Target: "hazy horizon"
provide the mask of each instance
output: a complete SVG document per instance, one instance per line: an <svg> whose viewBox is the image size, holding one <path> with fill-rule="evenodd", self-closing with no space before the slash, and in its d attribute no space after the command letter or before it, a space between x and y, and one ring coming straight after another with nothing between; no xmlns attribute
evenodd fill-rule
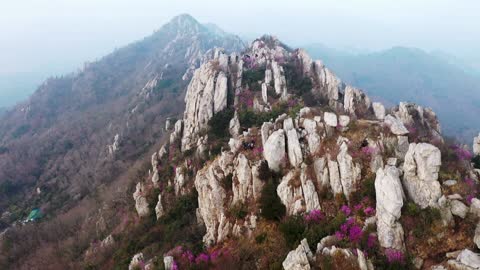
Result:
<svg viewBox="0 0 480 270"><path fill-rule="evenodd" d="M441 51L476 64L480 62L476 48L480 47L480 30L477 12L480 8L480 2L468 0L425 0L420 3L413 0L400 1L380 0L346 0L341 2L330 0L312 1L308 0L283 3L269 0L260 2L245 0L234 6L218 0L203 1L181 0L167 4L152 0L129 1L125 0L72 0L67 2L58 0L23 0L4 3L0 12L0 31L4 34L0 44L0 74L5 78L17 76L22 73L37 74L37 78L67 73L76 70L85 62L97 59L121 47L151 34L176 15L187 13L203 23L213 23L228 32L244 37L252 38L267 33L275 35L292 47L318 43L333 48L354 51L376 51L398 46L418 48L428 51ZM0 99L8 89L0 89Z"/></svg>

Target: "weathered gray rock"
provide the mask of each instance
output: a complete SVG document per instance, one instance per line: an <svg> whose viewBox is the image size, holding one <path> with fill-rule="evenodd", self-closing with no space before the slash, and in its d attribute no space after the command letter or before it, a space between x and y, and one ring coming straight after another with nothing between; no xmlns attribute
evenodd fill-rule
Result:
<svg viewBox="0 0 480 270"><path fill-rule="evenodd" d="M330 187L330 181L328 169L328 163L325 158L321 157L323 158L318 158L314 160L314 165L313 163L315 174L316 174L317 182L319 186L326 190Z"/></svg>
<svg viewBox="0 0 480 270"><path fill-rule="evenodd" d="M129 270L133 270L140 266L140 264L144 262L144 257L143 253L139 253L134 255L129 265Z"/></svg>
<svg viewBox="0 0 480 270"><path fill-rule="evenodd" d="M293 124L293 119L290 117L286 118L283 122L283 128L286 132L290 130L295 129L294 122Z"/></svg>
<svg viewBox="0 0 480 270"><path fill-rule="evenodd" d="M298 167L301 163L303 160L302 152L301 149L297 133L295 129L289 129L291 130L287 130L287 143L288 155L290 163L293 167Z"/></svg>
<svg viewBox="0 0 480 270"><path fill-rule="evenodd" d="M296 250L290 251L285 260L283 261L282 265L285 270L310 270L311 268L308 258L307 254L311 254L311 250L308 247L308 243L306 246L302 244L300 244Z"/></svg>
<svg viewBox="0 0 480 270"><path fill-rule="evenodd" d="M314 71L320 85L319 89L313 90L318 92L325 97L330 101L334 101L335 102L339 100L339 91L343 90L344 86L341 80L332 72L327 68L324 65L320 60L314 61Z"/></svg>
<svg viewBox="0 0 480 270"><path fill-rule="evenodd" d="M380 245L385 248L391 248L400 250L404 250L404 234L402 226L398 221L401 215L401 209L403 205L403 198L404 196L400 179L400 172L396 167L390 166L386 166L385 169L378 169L375 181L376 201L377 231Z"/></svg>
<svg viewBox="0 0 480 270"><path fill-rule="evenodd" d="M307 166L304 164L302 164L301 174L300 177L302 188L304 200L305 201L306 211L309 212L313 210L320 210L321 208L318 195L316 191L315 186L313 182L313 179L310 179L308 174L307 171Z"/></svg>
<svg viewBox="0 0 480 270"><path fill-rule="evenodd" d="M325 112L324 115L324 120L326 125L332 127L337 127L338 123L337 115L334 113L329 112Z"/></svg>
<svg viewBox="0 0 480 270"><path fill-rule="evenodd" d="M376 118L379 120L384 120L385 118L386 111L385 108L382 103L377 102L373 102L372 105L373 110Z"/></svg>
<svg viewBox="0 0 480 270"><path fill-rule="evenodd" d="M476 155L480 155L480 132L478 136L474 138L473 143L473 154Z"/></svg>
<svg viewBox="0 0 480 270"><path fill-rule="evenodd" d="M266 104L268 104L268 90L267 83L262 83L262 101Z"/></svg>
<svg viewBox="0 0 480 270"><path fill-rule="evenodd" d="M285 205L287 214L290 215L295 215L306 210L303 205L305 205L305 201L303 195L302 186L300 182L298 185L293 185L297 173L293 170L286 175L282 179L280 183L277 188L277 194L284 205Z"/></svg>
<svg viewBox="0 0 480 270"><path fill-rule="evenodd" d="M273 171L279 172L281 168L282 164L285 160L286 156L285 147L285 133L282 128L272 133L268 138L264 145L264 157L267 161L270 169L275 170Z"/></svg>
<svg viewBox="0 0 480 270"><path fill-rule="evenodd" d="M135 206L137 213L140 217L145 217L149 215L150 211L148 202L146 198L146 188L142 182L138 182L136 186L136 190L133 195L134 200L135 202Z"/></svg>
<svg viewBox="0 0 480 270"><path fill-rule="evenodd" d="M185 185L187 181L186 176L186 172L184 167L182 166L178 166L180 167L176 167L175 171L174 186L175 194L177 195L184 194L184 190L185 191L183 188Z"/></svg>
<svg viewBox="0 0 480 270"><path fill-rule="evenodd" d="M314 154L320 149L321 143L321 139L317 131L317 122L313 120L309 119L304 119L303 124L303 126L306 132L307 132L307 136L306 136L309 149L310 153Z"/></svg>
<svg viewBox="0 0 480 270"><path fill-rule="evenodd" d="M347 128L350 122L350 117L346 115L340 115L338 119L339 120L338 122L340 126L345 128L346 126Z"/></svg>
<svg viewBox="0 0 480 270"><path fill-rule="evenodd" d="M264 122L261 127L261 133L262 141L262 145L265 145L266 141L273 131L274 127L273 123L269 122Z"/></svg>
<svg viewBox="0 0 480 270"><path fill-rule="evenodd" d="M470 213L471 213L477 217L480 217L480 200L476 198L473 198L471 202L470 209Z"/></svg>
<svg viewBox="0 0 480 270"><path fill-rule="evenodd" d="M475 230L474 239L474 243L476 244L477 248L480 248L480 223L478 223Z"/></svg>
<svg viewBox="0 0 480 270"><path fill-rule="evenodd" d="M238 116L238 112L236 111L235 110L234 117L230 120L229 125L229 131L231 136L235 137L239 136L241 130L240 122Z"/></svg>
<svg viewBox="0 0 480 270"><path fill-rule="evenodd" d="M400 120L390 115L387 115L384 120L385 122L389 127L391 131L394 135L405 135L409 133L409 132L404 125Z"/></svg>
<svg viewBox="0 0 480 270"><path fill-rule="evenodd" d="M341 180L340 179L340 173L339 169L338 164L337 162L332 160L328 156L328 168L329 174L330 186L332 190L335 195L343 193L343 189Z"/></svg>
<svg viewBox="0 0 480 270"><path fill-rule="evenodd" d="M165 270L173 270L174 260L175 259L171 256L165 256L163 262L164 260L164 266Z"/></svg>
<svg viewBox="0 0 480 270"><path fill-rule="evenodd" d="M170 135L170 144L174 144L181 138L183 130L183 122L182 120L178 120L175 124L174 126L174 130Z"/></svg>
<svg viewBox="0 0 480 270"><path fill-rule="evenodd" d="M345 111L353 115L355 115L359 114L363 115L367 113L371 106L371 102L368 97L367 95L366 95L360 90L350 86L346 86L344 96L344 107Z"/></svg>
<svg viewBox="0 0 480 270"><path fill-rule="evenodd" d="M165 213L164 210L162 202L162 198L161 194L159 194L158 199L158 201L155 208L155 212L156 214L157 220L161 218L164 214Z"/></svg>
<svg viewBox="0 0 480 270"><path fill-rule="evenodd" d="M348 153L348 147L346 142L343 142L340 147L340 151L338 155L337 154L337 159L339 167L340 175L340 179L345 197L349 200L351 193L355 190L356 184L360 179L361 175L361 168L359 164L354 164L353 159Z"/></svg>
<svg viewBox="0 0 480 270"><path fill-rule="evenodd" d="M452 214L464 219L468 213L469 209L466 205L461 202L457 200L453 200L450 202L451 208L451 210Z"/></svg>
<svg viewBox="0 0 480 270"><path fill-rule="evenodd" d="M406 189L408 196L418 205L422 208L425 208L429 206L436 206L438 199L442 196L440 184L437 180L438 178L438 174L441 164L441 154L438 148L430 144L424 143L414 144L416 143L411 143L408 151L405 157L403 168L404 174L403 183Z"/></svg>
<svg viewBox="0 0 480 270"><path fill-rule="evenodd" d="M443 185L446 186L453 186L457 184L457 181L455 180L447 180L443 182Z"/></svg>
<svg viewBox="0 0 480 270"><path fill-rule="evenodd" d="M233 199L232 203L234 204L240 202L245 203L247 199L253 195L252 170L247 159L244 154L240 153L235 161L235 167L232 186L233 190Z"/></svg>
<svg viewBox="0 0 480 270"><path fill-rule="evenodd" d="M204 243L208 246L223 240L230 234L232 225L226 220L224 206L226 197L226 191L222 186L222 182L228 173L232 173L229 167L233 167L233 159L231 155L224 152L221 156L216 158L211 164L198 171L195 180L195 187L198 193L199 214L205 225L206 233L203 239Z"/></svg>
<svg viewBox="0 0 480 270"><path fill-rule="evenodd" d="M111 145L107 145L108 151L110 155L112 155L119 150L120 140L120 135L118 134L117 133L114 137L113 141Z"/></svg>
<svg viewBox="0 0 480 270"><path fill-rule="evenodd" d="M480 255L476 253L475 253L468 249L465 249L460 252L456 258L456 260L450 260L449 259L448 264L451 268L455 270L459 270L480 269Z"/></svg>
<svg viewBox="0 0 480 270"><path fill-rule="evenodd" d="M184 113L184 128L182 140L182 151L184 151L192 148L197 141L197 134L207 126L208 122L215 113L224 109L227 104L227 79L225 73L222 71L219 72L213 62L208 62L195 71L194 75L188 87L185 99L186 105Z"/></svg>
<svg viewBox="0 0 480 270"><path fill-rule="evenodd" d="M272 61L271 67L272 66L274 84L275 92L283 97L287 96L287 89L286 80L283 67L276 62L277 61Z"/></svg>

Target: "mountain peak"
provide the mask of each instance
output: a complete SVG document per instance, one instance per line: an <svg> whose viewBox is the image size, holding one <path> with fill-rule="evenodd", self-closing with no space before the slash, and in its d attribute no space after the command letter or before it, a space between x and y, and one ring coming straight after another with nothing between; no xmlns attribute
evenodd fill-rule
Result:
<svg viewBox="0 0 480 270"><path fill-rule="evenodd" d="M187 31L189 32L194 31L198 31L202 28L204 28L204 26L197 21L194 17L188 14L181 14L177 16L176 16L172 19L170 21L166 26L168 26L176 29L179 31Z"/></svg>

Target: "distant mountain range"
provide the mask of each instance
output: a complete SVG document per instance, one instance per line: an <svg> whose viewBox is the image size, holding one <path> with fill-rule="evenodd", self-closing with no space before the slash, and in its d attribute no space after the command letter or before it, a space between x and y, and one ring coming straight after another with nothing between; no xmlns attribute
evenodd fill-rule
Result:
<svg viewBox="0 0 480 270"><path fill-rule="evenodd" d="M363 89L372 97L390 105L397 105L401 101L409 101L431 107L438 115L443 125L443 133L449 136L455 137L466 143L470 144L473 136L480 130L480 123L477 118L480 113L480 77L473 68L463 65L461 61L456 62L454 58L445 54L429 53L418 49L401 47L396 47L383 51L373 53L357 54L349 53L329 48L322 45L311 45L305 47L312 57L320 59L340 77L348 83Z"/></svg>

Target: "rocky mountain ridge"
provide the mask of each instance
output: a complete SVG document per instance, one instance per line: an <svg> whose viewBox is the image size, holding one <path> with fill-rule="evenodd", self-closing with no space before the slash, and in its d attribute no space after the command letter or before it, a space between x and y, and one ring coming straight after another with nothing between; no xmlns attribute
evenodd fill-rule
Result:
<svg viewBox="0 0 480 270"><path fill-rule="evenodd" d="M436 263L436 268L473 269L480 266L476 261L479 255L471 252L474 235L469 235L471 243L465 242L465 233L449 230L468 216L475 220L478 199L464 197L471 194L450 194L449 185L460 188L462 180L446 179L442 170L442 150L449 149L441 136L441 129L435 113L430 109L413 104L401 103L396 108L386 109L381 103L374 103L360 90L345 84L319 61L314 61L302 50L291 50L273 37L266 36L254 41L249 49L241 55L220 53L196 70L188 88L185 100L186 107L183 119L177 121L169 142L152 157L155 185L160 188L156 209L157 218L161 219L166 210L162 198L170 196L166 190L171 186L176 196L193 192L198 193L197 220L207 229L202 242L208 247L221 246L232 239L240 237L254 238L269 209L262 208L263 189L274 182L276 195L283 206L286 217L300 217L308 221L318 214L318 224L327 217L336 219L341 212L344 222L333 235L324 235L314 243L302 240L298 248L289 252L282 264L284 269L326 269L325 262L343 258L343 263L333 265L333 269L345 269L347 263L353 269L374 269L379 263L379 257L386 256L387 266L398 265L402 267L430 267ZM464 249L458 256L446 255L452 260L442 259L438 254L441 249L431 253L415 250L416 244L422 246L420 238L412 235L412 225L402 219L405 206L423 211L438 213L437 222L444 232L430 241L450 240L448 249ZM447 164L453 163L463 167L455 173L477 185L479 173L469 162L447 160ZM228 144L210 132L215 126L216 114L232 118L226 122ZM175 166L173 178L162 179L162 170L173 153L183 155ZM378 250L371 254L357 241L364 235L378 240ZM148 205L140 194L140 182L134 197L138 214L144 217ZM165 258L165 269L173 269L183 260L171 251ZM359 197L367 182L374 183L372 195ZM199 166L192 165L195 159L206 158L210 160ZM415 258L407 263L405 254ZM257 260L257 268L264 269L261 263ZM317 246L316 252L312 254L311 246ZM247 117L261 118L258 122ZM363 209L364 214L353 213ZM217 143L221 144L219 149L214 149Z"/></svg>
<svg viewBox="0 0 480 270"><path fill-rule="evenodd" d="M479 269L480 235L478 224L480 201L478 196L480 136L474 140L474 153L443 138L436 114L431 109L403 102L391 109L373 101L361 90L346 84L319 60L313 60L303 49L291 49L274 37L265 36L256 40L246 49L238 39L210 26L202 26L187 14L176 18L157 33L141 42L120 50L72 77L49 80L29 102L8 113L0 125L0 165L5 168L19 160L33 161L46 153L34 154L30 146L70 146L53 154L47 164L55 169L31 175L30 167L22 164L29 176L36 180L34 203L53 202L52 191L70 194L74 197L61 203L77 202L79 206L51 221L12 227L0 234L0 267L28 269L33 265L43 269L113 269L417 269ZM88 191L81 195L72 183L81 182ZM69 170L55 164L83 164L87 172L74 165ZM18 172L1 170L4 175L24 176ZM77 119L98 119L93 125ZM50 96L70 92L56 101ZM44 109L41 104L58 105ZM66 111L64 102L74 107ZM47 204L42 210L55 209ZM87 137L77 141L78 134ZM79 151L87 146L93 150Z"/></svg>

